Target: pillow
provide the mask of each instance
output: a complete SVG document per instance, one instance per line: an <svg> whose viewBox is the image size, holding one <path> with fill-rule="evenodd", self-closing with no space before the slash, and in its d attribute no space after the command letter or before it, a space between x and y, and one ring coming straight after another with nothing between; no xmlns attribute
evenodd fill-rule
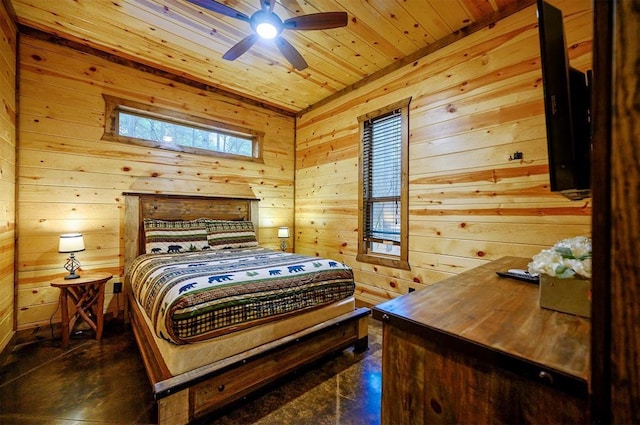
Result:
<svg viewBox="0 0 640 425"><path fill-rule="evenodd" d="M204 249L209 249L207 238L207 230L204 224L197 220L177 221L169 221L150 219L144 219L145 243L145 253L175 253L193 251L200 251Z"/></svg>
<svg viewBox="0 0 640 425"><path fill-rule="evenodd" d="M257 239L252 221L238 221L222 220L200 219L200 222L205 224L207 232L208 245L213 249L239 248L252 247L258 246Z"/></svg>

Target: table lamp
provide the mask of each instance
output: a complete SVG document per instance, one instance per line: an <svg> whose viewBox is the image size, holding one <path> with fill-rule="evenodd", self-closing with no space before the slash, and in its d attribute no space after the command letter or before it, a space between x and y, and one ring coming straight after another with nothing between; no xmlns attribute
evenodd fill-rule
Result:
<svg viewBox="0 0 640 425"><path fill-rule="evenodd" d="M59 242L59 253L69 253L70 255L65 264L64 267L69 273L64 279L75 279L81 277L76 272L80 267L80 263L75 257L75 252L85 251L83 235L79 233L74 233L70 234L61 234Z"/></svg>
<svg viewBox="0 0 640 425"><path fill-rule="evenodd" d="M289 238L289 228L287 227L279 227L278 232L278 236L281 240L281 249L284 253L285 252L287 247L286 243L286 239Z"/></svg>

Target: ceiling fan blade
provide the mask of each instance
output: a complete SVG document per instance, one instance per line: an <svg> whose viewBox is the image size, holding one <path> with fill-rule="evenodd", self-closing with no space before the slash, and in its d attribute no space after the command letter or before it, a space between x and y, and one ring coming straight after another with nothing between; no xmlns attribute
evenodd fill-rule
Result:
<svg viewBox="0 0 640 425"><path fill-rule="evenodd" d="M302 71L308 67L307 63L297 50L287 41L279 36L275 38L275 43L278 48L283 55L298 71Z"/></svg>
<svg viewBox="0 0 640 425"><path fill-rule="evenodd" d="M250 22L250 17L230 7L216 1L212 0L188 0L189 2L214 12L227 16L248 22Z"/></svg>
<svg viewBox="0 0 640 425"><path fill-rule="evenodd" d="M346 12L326 12L324 13L318 13L299 16L288 19L283 22L283 28L297 30L318 30L334 28L346 26L348 22L348 16Z"/></svg>
<svg viewBox="0 0 640 425"><path fill-rule="evenodd" d="M222 57L223 59L231 61L235 60L237 58L246 52L257 40L259 36L256 34L251 34L240 41L227 51Z"/></svg>
<svg viewBox="0 0 640 425"><path fill-rule="evenodd" d="M273 11L275 4L275 0L261 0L261 7L263 11L268 12L273 12Z"/></svg>

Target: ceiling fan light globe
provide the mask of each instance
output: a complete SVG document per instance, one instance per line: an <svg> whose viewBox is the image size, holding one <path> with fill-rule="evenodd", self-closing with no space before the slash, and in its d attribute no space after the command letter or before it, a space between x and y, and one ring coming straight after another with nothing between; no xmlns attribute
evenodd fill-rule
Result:
<svg viewBox="0 0 640 425"><path fill-rule="evenodd" d="M272 23L268 22L264 22L256 25L256 31L261 38L267 39L271 39L275 38L278 34L278 29Z"/></svg>

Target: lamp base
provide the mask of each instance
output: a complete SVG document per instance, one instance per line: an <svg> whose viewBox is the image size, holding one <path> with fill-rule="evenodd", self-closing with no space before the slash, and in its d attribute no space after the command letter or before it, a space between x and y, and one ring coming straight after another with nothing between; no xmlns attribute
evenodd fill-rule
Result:
<svg viewBox="0 0 640 425"><path fill-rule="evenodd" d="M76 272L80 267L80 263L79 262L75 257L74 253L72 252L71 251L70 256L64 266L64 267L69 273L68 275L63 278L67 280L72 279L76 279L80 277Z"/></svg>

